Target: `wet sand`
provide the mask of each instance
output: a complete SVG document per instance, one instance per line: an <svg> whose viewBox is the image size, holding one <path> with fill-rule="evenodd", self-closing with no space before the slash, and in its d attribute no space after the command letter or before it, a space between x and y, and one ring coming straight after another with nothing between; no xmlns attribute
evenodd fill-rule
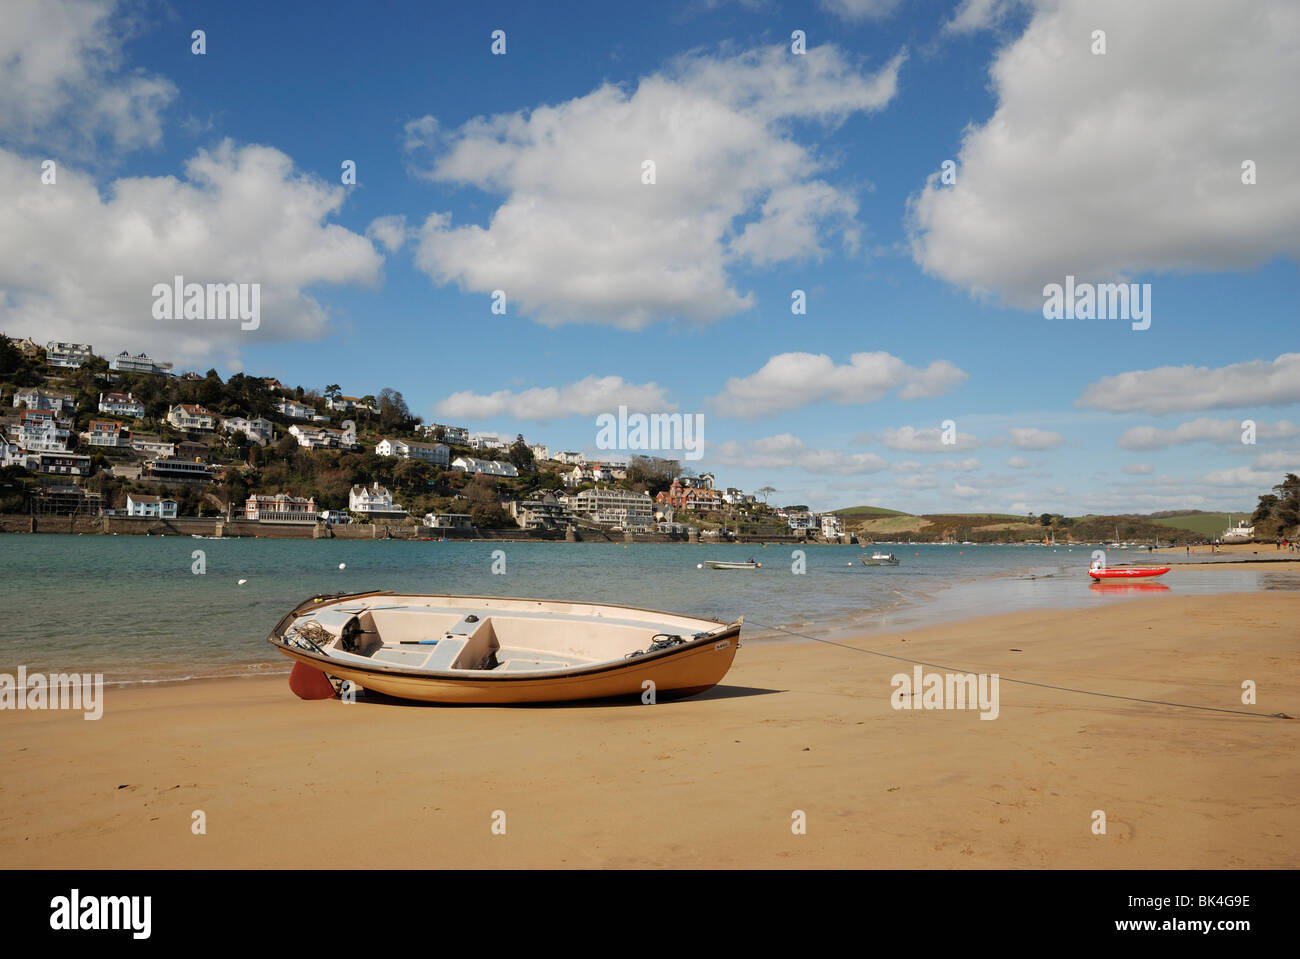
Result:
<svg viewBox="0 0 1300 959"><path fill-rule="evenodd" d="M967 671L1000 674L998 718L988 722L972 710L894 710L890 677L912 665L822 643L745 643L725 684L702 696L670 703L515 709L429 707L386 702L299 702L281 677L108 689L103 719L88 722L73 712L0 711L0 862L9 867L818 867L1293 868L1300 864L1300 721L1266 717L1281 712L1300 718L1300 595L1264 593L1106 599L1085 610L1024 612L863 639L856 645ZM1252 716L1148 704L1012 683L1014 679L1260 714ZM1258 684L1258 705L1240 703L1245 679ZM191 831L195 810L205 813L206 835ZM1093 834L1098 809L1105 814L1106 834ZM801 811L807 834L791 831Z"/></svg>

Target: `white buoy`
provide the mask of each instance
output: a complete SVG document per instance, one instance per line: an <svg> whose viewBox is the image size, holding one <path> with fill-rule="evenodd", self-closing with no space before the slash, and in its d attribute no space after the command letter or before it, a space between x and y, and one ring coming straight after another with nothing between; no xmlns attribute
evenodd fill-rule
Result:
<svg viewBox="0 0 1300 959"><path fill-rule="evenodd" d="M342 570L346 569L346 564L344 563L340 563L338 567L341 571Z"/></svg>
<svg viewBox="0 0 1300 959"><path fill-rule="evenodd" d="M238 585L242 585L246 584L247 580L248 579L239 579L238 581Z"/></svg>
<svg viewBox="0 0 1300 959"><path fill-rule="evenodd" d="M703 569L703 564L697 564L697 569Z"/></svg>

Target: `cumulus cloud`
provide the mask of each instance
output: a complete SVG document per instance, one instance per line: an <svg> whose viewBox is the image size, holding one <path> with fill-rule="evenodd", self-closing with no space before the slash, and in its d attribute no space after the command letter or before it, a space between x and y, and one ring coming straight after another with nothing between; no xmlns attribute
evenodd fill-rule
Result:
<svg viewBox="0 0 1300 959"><path fill-rule="evenodd" d="M952 17L944 26L945 31L960 34L970 33L996 26L1002 22L1018 7L1028 5L1031 0L962 0Z"/></svg>
<svg viewBox="0 0 1300 959"><path fill-rule="evenodd" d="M756 418L821 402L832 402L845 405L873 402L895 390L902 399L914 399L941 395L965 381L968 375L946 360L935 361L923 369L911 367L902 360L885 352L854 353L847 364L838 365L826 354L788 353L773 356L756 372L746 377L730 377L721 393L710 401L721 415L742 418Z"/></svg>
<svg viewBox="0 0 1300 959"><path fill-rule="evenodd" d="M1012 456L1006 462L1008 467L1019 469L1026 469L1031 466L1031 462L1027 458L1016 456Z"/></svg>
<svg viewBox="0 0 1300 959"><path fill-rule="evenodd" d="M388 252L395 252L403 246L407 238L406 218L402 215L390 215L377 218L370 223L366 230L366 236L381 243Z"/></svg>
<svg viewBox="0 0 1300 959"><path fill-rule="evenodd" d="M1126 464L1123 468L1124 472L1131 475L1150 475L1153 471L1153 464L1139 463L1137 464Z"/></svg>
<svg viewBox="0 0 1300 959"><path fill-rule="evenodd" d="M129 26L119 14L114 0L8 0L4 8L4 28L0 32L0 130L10 144L53 146L85 149L105 143L119 150L158 144L162 134L161 112L176 96L176 87L170 80L141 71L123 72L123 45L129 34Z"/></svg>
<svg viewBox="0 0 1300 959"><path fill-rule="evenodd" d="M1125 372L1104 378L1088 386L1076 402L1077 406L1116 412L1143 412L1155 414L1259 406L1276 406L1300 402L1300 353L1285 353L1272 360L1253 360L1216 368L1184 366Z"/></svg>
<svg viewBox="0 0 1300 959"><path fill-rule="evenodd" d="M563 387L538 387L519 391L501 390L488 394L478 394L471 391L456 392L435 405L434 410L437 416L458 419L484 419L504 415L523 421L544 421L578 415L616 414L620 406L626 406L631 411L654 412L670 412L678 407L667 399L665 389L654 383L638 384L628 383L618 376L588 377Z"/></svg>
<svg viewBox="0 0 1300 959"><path fill-rule="evenodd" d="M914 259L927 271L976 294L991 294L1012 305L1042 307L1044 286L1074 274L1078 281L1107 282L1144 272L1243 270L1282 256L1300 258L1300 97L1300 62L1294 39L1300 32L1300 7L1289 0L1265 0L1242 7L1209 0L1039 0L1024 34L999 51L990 71L997 106L992 117L967 129L959 152L956 184L944 186L935 173L910 201L908 218ZM983 26L1012 9L1008 3L973 2L960 8L955 18L969 28ZM1108 49L1102 57L1091 53L1092 30L1107 31ZM1242 163L1256 163L1257 184L1242 185Z"/></svg>
<svg viewBox="0 0 1300 959"><path fill-rule="evenodd" d="M1138 426L1125 431L1117 441L1117 446L1122 449L1143 450L1163 449L1171 446L1205 442L1228 445L1242 443L1243 429L1241 421L1199 418L1172 429L1161 429L1151 426ZM1256 423L1255 440L1267 440L1300 436L1300 427L1288 421L1280 421L1276 423Z"/></svg>
<svg viewBox="0 0 1300 959"><path fill-rule="evenodd" d="M763 265L825 256L833 239L852 250L857 243L856 198L823 179L829 164L815 152L816 138L795 138L791 125L812 123L829 130L853 114L881 110L895 95L902 54L868 74L832 45L815 46L799 57L782 45L726 56L684 55L629 90L607 84L580 98L523 112L476 118L449 130L429 116L406 124L407 146L432 158L422 174L438 182L471 186L504 197L486 224L455 224L449 213L433 212L420 227L414 262L434 280L484 294L503 289L510 304L547 325L596 321L634 330L668 316L706 322L751 308L754 296L736 289L728 270L738 264ZM655 184L642 183L644 161L655 163Z"/></svg>
<svg viewBox="0 0 1300 959"><path fill-rule="evenodd" d="M102 194L92 178L65 164L59 168L57 185L45 186L32 173L38 161L0 148L0 313L6 326L40 338L85 342L88 326L94 329L93 345L101 353L146 350L161 359L182 360L220 356L229 362L241 341L315 338L328 325L324 308L304 290L318 283L377 283L382 259L368 240L326 220L342 208L345 189L296 172L289 156L266 146L237 146L227 140L211 151L201 150L185 164L185 176L135 177L114 180ZM171 282L176 274L193 283L260 283L261 325L256 331L241 332L238 321L153 319L153 285Z"/></svg>
<svg viewBox="0 0 1300 959"><path fill-rule="evenodd" d="M767 468L798 467L815 474L844 476L879 472L888 468L888 463L878 455L866 453L848 453L838 450L812 448L797 436L787 433L745 442L727 441L709 450L709 459L722 465L741 468Z"/></svg>
<svg viewBox="0 0 1300 959"><path fill-rule="evenodd" d="M1025 450L1047 450L1054 449L1060 446L1064 440L1063 434L1034 428L1013 428L1008 430L1011 445L1018 449Z"/></svg>

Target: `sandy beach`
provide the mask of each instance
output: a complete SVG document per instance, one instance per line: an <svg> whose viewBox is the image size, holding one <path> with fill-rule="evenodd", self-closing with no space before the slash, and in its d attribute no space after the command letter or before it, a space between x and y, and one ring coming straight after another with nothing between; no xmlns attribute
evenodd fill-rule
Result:
<svg viewBox="0 0 1300 959"><path fill-rule="evenodd" d="M856 645L949 667L1001 675L999 715L989 722L970 710L894 710L889 679L912 665L821 643L746 643L724 685L700 697L673 703L518 709L423 707L387 702L299 702L281 677L107 689L104 718L92 722L71 711L0 713L0 861L9 867L879 867L1285 868L1300 865L1300 722L1264 714L1300 715L1300 674L1296 654L1300 597L1282 591L1220 596L1104 600L1084 611L1018 613L863 640ZM1130 702L1013 683L1015 679L1254 713L1259 717ZM1258 684L1258 705L1241 705L1242 681ZM191 832L194 810L205 813L206 835ZM791 831L796 810L806 815L806 835ZM1093 834L1095 810L1106 813L1106 833Z"/></svg>

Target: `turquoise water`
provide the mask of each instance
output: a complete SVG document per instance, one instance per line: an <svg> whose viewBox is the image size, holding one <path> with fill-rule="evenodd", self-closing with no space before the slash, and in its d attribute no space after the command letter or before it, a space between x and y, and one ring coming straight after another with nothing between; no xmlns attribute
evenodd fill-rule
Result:
<svg viewBox="0 0 1300 959"><path fill-rule="evenodd" d="M1154 594L1091 587L1084 574L1091 550L1008 546L889 546L902 562L898 567L864 567L858 561L864 550L856 546L809 546L802 549L807 572L793 573L795 547L744 545L597 544L241 539L0 534L0 595L4 600L4 627L0 629L0 670L99 672L111 683L288 671L288 662L263 641L275 622L296 603L316 593L372 589L593 601L666 610L730 621L744 614L747 641L790 637L774 627L811 634L911 626L1021 609L1072 607ZM1164 577L1169 592L1182 594L1300 588L1300 574L1249 567L1229 566ZM695 568L706 559L744 560L753 557L765 565L757 571L717 571ZM195 575L196 549L203 552L207 571ZM1149 561L1139 553L1124 555L1125 560Z"/></svg>

